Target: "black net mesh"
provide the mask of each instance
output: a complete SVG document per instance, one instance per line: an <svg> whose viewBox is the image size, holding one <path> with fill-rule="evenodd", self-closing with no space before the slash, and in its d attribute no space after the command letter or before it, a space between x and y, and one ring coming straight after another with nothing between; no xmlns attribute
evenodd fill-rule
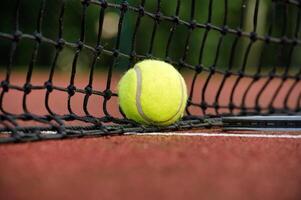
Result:
<svg viewBox="0 0 301 200"><path fill-rule="evenodd" d="M157 0L112 1L98 0L75 0L71 1L55 0L26 1L18 0L3 0L1 4L0 40L1 66L0 111L0 142L22 141L59 138L121 134L128 132L168 131L215 126L221 126L219 118L223 116L266 115L300 115L301 93L300 81L301 69L301 46L300 31L301 3L297 0L175 0L171 1ZM189 96L185 115L182 120L168 127L143 126L125 118L118 106L116 84L124 72L138 61L146 58L163 60L172 64L183 74L188 87Z"/></svg>

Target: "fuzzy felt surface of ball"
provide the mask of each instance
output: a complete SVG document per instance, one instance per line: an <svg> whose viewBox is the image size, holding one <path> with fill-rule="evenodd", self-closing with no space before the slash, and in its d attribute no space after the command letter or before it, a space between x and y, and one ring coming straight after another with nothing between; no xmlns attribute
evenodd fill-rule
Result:
<svg viewBox="0 0 301 200"><path fill-rule="evenodd" d="M143 124L162 126L170 125L178 120L183 116L186 105L187 97L187 88L184 80L180 73L170 64L163 61L147 59L137 63L135 66L126 72L118 83L118 94L119 104L123 112L127 118Z"/></svg>

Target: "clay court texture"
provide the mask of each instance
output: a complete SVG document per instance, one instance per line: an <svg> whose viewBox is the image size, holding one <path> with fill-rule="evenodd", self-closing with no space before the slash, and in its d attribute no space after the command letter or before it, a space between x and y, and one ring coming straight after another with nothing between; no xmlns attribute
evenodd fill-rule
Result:
<svg viewBox="0 0 301 200"><path fill-rule="evenodd" d="M301 139L289 138L237 137L171 136L156 136L117 136L111 137L58 140L18 144L0 145L0 158L1 162L0 169L0 199L118 199L253 199L301 199ZM215 133L212 129L209 133Z"/></svg>

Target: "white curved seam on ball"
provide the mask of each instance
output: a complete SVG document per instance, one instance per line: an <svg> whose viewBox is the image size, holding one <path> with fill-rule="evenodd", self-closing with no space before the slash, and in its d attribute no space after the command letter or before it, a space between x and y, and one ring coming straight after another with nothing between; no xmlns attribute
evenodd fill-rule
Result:
<svg viewBox="0 0 301 200"><path fill-rule="evenodd" d="M137 81L136 98L136 105L138 112L143 119L144 120L147 122L152 123L153 123L153 121L145 115L145 114L142 109L141 101L140 96L141 98L142 88L142 75L141 70L138 66L137 64L134 68L134 70L136 74Z"/></svg>
<svg viewBox="0 0 301 200"><path fill-rule="evenodd" d="M179 73L178 75L180 81L181 89L181 101L179 106L175 114L170 117L169 119L162 121L156 121L149 118L143 111L141 103L142 84L142 75L141 70L137 64L134 68L135 72L136 72L137 82L136 101L136 105L138 112L144 120L150 123L164 123L169 121L172 119L180 112L184 102L184 85L181 77Z"/></svg>

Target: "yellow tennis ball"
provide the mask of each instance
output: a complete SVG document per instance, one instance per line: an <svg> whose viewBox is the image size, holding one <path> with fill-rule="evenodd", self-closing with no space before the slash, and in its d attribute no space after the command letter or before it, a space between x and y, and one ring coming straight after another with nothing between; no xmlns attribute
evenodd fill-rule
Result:
<svg viewBox="0 0 301 200"><path fill-rule="evenodd" d="M169 125L177 121L183 116L187 99L187 90L185 82L180 73L171 65L165 62L156 60L145 60L137 63L134 67L127 71L118 83L118 93L120 106L126 117L135 121L143 124L164 126Z"/></svg>

